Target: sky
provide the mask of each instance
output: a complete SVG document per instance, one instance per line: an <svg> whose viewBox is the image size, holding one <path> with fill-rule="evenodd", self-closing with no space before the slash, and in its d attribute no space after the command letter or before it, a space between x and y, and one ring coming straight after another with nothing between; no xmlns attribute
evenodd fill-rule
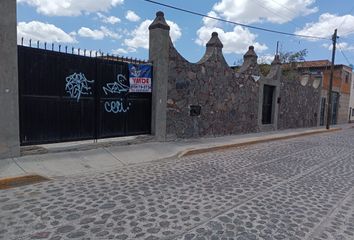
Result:
<svg viewBox="0 0 354 240"><path fill-rule="evenodd" d="M123 56L141 59L148 59L148 27L154 18L157 11L164 11L166 19L171 28L170 33L171 38L177 50L190 62L196 62L200 60L205 52L205 45L210 38L212 32L218 32L220 38L224 45L223 52L229 65L234 65L240 63L244 54L250 45L254 46L260 63L269 63L274 57L278 40L280 52L296 52L306 48L308 53L305 59L310 60L331 59L332 44L331 39L334 29L338 29L338 40L336 58L336 64L354 64L354 0L198 0L155 0L158 2L238 23L288 33L321 37L329 40L282 35L254 29L201 17L153 4L143 0L17 0L17 21L18 43L24 37L24 44L28 46L29 38L32 42L40 41L42 48L44 42L65 46L96 51Z"/></svg>

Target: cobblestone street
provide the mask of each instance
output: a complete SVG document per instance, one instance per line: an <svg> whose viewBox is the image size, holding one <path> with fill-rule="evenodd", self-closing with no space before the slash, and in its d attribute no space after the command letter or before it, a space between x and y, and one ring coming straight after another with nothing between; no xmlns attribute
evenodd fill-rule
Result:
<svg viewBox="0 0 354 240"><path fill-rule="evenodd" d="M275 239L301 240L308 239L331 239L335 240L354 239L354 128L344 131L266 143L177 159L171 159L139 165L124 167L106 172L74 176L9 190L0 190L0 239L151 239L234 239L238 240Z"/></svg>

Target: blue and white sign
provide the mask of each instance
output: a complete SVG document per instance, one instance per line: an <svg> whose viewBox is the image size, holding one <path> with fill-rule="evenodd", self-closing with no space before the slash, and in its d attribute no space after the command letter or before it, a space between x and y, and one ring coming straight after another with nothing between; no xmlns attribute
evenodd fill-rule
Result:
<svg viewBox="0 0 354 240"><path fill-rule="evenodd" d="M130 85L129 92L151 92L152 87L151 89L152 81L151 82L152 75L152 69L150 65L141 65L129 64L129 79Z"/></svg>

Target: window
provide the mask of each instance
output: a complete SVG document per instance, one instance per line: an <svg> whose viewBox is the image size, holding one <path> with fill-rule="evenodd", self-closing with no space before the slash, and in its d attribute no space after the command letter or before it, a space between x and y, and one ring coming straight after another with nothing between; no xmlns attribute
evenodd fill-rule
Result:
<svg viewBox="0 0 354 240"><path fill-rule="evenodd" d="M344 72L345 76L345 83L349 83L349 81L350 73L346 72Z"/></svg>

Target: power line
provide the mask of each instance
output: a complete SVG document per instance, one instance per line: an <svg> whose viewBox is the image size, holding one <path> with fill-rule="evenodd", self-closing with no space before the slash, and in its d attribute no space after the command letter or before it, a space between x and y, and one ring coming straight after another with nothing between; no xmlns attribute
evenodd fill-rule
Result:
<svg viewBox="0 0 354 240"><path fill-rule="evenodd" d="M341 53L345 59L347 61L348 65L352 65L351 64L349 60L343 51L340 46L338 46L340 50Z"/></svg>
<svg viewBox="0 0 354 240"><path fill-rule="evenodd" d="M292 22L290 18L287 16L285 16L275 12L266 6L262 4L259 0L253 0L254 3L271 13L281 18L283 18L289 22L291 24L297 27L301 27L300 26Z"/></svg>
<svg viewBox="0 0 354 240"><path fill-rule="evenodd" d="M343 17L343 21L341 23L338 27L342 26L346 21L345 15ZM350 11L346 14L347 15L351 14L354 9L354 6L353 6Z"/></svg>
<svg viewBox="0 0 354 240"><path fill-rule="evenodd" d="M352 33L354 33L354 29L353 31L351 31L341 34L344 35L348 35Z"/></svg>
<svg viewBox="0 0 354 240"><path fill-rule="evenodd" d="M318 39L325 40L332 40L328 38L314 36L297 34L279 31L260 27L253 26L236 22L223 19L215 17L209 16L205 14L200 13L193 11L181 8L166 4L158 2L151 0L142 0L156 5L158 5L163 6L168 8L187 13L203 17L208 18L219 21L248 28L258 30L279 34L291 36L306 38Z"/></svg>
<svg viewBox="0 0 354 240"><path fill-rule="evenodd" d="M353 63L351 63L346 55L340 45L339 43L338 45L337 45L341 53L347 62L349 66L350 65Z"/></svg>
<svg viewBox="0 0 354 240"><path fill-rule="evenodd" d="M294 14L295 14L296 17L297 13L293 10L289 8L285 5L278 2L274 0L270 0L273 2L277 4L290 12ZM311 19L305 15L303 16L301 16L311 21L313 20Z"/></svg>

